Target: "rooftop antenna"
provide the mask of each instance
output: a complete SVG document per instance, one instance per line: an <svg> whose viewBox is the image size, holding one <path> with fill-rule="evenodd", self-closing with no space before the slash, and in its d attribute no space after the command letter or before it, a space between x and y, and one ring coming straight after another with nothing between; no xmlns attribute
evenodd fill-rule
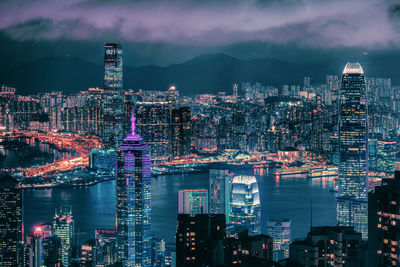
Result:
<svg viewBox="0 0 400 267"><path fill-rule="evenodd" d="M312 232L312 200L311 198L310 205L310 232Z"/></svg>
<svg viewBox="0 0 400 267"><path fill-rule="evenodd" d="M135 129L136 125L135 124L136 119L134 111L134 106L132 106L132 110L131 123L131 135L134 136L135 134Z"/></svg>

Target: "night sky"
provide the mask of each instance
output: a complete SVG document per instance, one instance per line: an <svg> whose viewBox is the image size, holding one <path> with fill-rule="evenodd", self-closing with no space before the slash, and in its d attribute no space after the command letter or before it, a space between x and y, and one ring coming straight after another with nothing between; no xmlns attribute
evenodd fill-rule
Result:
<svg viewBox="0 0 400 267"><path fill-rule="evenodd" d="M101 63L103 59L97 55L102 54L104 42L115 41L123 43L125 53L124 58L127 65L134 66L154 64L163 66L184 61L203 53L216 53L221 52L241 59L262 58L276 58L293 61L319 61L327 57L343 56L348 57L377 53L389 54L396 51L400 45L400 3L394 0L263 0L204 0L133 1L123 0L110 1L100 0L1 0L0 5L0 57L3 63L2 68L52 56L69 56L81 58L96 63Z"/></svg>

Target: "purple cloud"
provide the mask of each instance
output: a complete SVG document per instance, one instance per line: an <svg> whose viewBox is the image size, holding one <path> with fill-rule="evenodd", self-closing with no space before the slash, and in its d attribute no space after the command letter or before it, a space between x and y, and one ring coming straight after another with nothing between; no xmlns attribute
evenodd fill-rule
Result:
<svg viewBox="0 0 400 267"><path fill-rule="evenodd" d="M347 0L327 1L323 0L283 1L224 1L220 0L203 2L192 0L155 1L133 1L47 0L17 0L15 1L3 1L0 5L0 30L17 40L65 39L79 40L94 39L140 42L157 42L175 44L213 46L249 41L260 41L278 44L285 43L294 43L305 46L316 47L361 47L372 48L397 47L400 42L399 22L400 7L389 0Z"/></svg>

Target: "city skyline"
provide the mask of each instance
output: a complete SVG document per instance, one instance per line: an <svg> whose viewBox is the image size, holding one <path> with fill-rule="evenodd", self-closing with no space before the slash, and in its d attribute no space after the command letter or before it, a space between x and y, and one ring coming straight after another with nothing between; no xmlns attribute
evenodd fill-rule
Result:
<svg viewBox="0 0 400 267"><path fill-rule="evenodd" d="M226 266L383 267L400 265L400 68L400 5L394 0L321 1L317 0L184 1L76 1L22 0L16 4L10 1L0 2L0 57L4 62L0 76L0 264L6 267L76 267L183 267Z"/></svg>
<svg viewBox="0 0 400 267"><path fill-rule="evenodd" d="M218 216L227 236L220 241L235 249L236 243L259 239L272 241L277 250L260 260L297 260L289 251L297 251L299 243L290 243L290 227L269 226L266 231L260 187L262 173L252 177L248 171L231 168L236 165L251 164L254 173L274 170L276 187L282 177L307 170L306 177L310 179L329 179L333 176L333 193L338 189L337 206L338 224L344 228L321 227L318 231L343 231L352 235L362 233L363 239L367 240L367 178L385 171L384 178L393 170L398 157L392 152L397 144L395 134L389 131L394 125L390 118L384 126L367 111L368 103L373 110L388 94L382 87L395 91L390 79L365 78L363 70L359 63L347 63L341 82L337 76L327 75L325 84L313 84L312 77L305 76L302 85L284 85L280 88L260 84L242 83L239 91L239 85L233 83L230 94L184 96L173 86L164 91L122 90L122 76L117 77L117 90L94 88L64 97L62 93L49 93L36 103L35 96L19 98L14 88L2 86L1 97L17 103L15 107L6 105L1 122L6 134L22 133L33 138L38 135L47 138L49 143L54 142L56 149L73 149L78 143L81 148L56 165L50 164L37 168L20 170L27 176L49 178L49 185L59 183L52 173L63 173L59 166L70 166L70 172L89 165L96 173L91 180L71 179L68 183L73 186L77 181L90 185L101 181L101 177L107 177L107 172L116 173L116 230L94 231L96 239L73 245L76 239L72 214L56 216L50 235L45 237L35 230L32 235L26 235L26 245L35 265L58 259L66 266L77 252L81 253L81 262L120 262L125 266L139 265L150 266L155 253L167 265L173 261L173 249L164 249L163 240L151 235L151 189L150 176L167 175L181 172L204 171L203 167L209 165L208 183L202 188L193 189L186 187L176 195L179 215L188 214L190 220L198 215ZM111 66L105 65L105 84L114 79L114 72L121 73L123 67L115 69L115 59ZM121 130L103 131L108 124L120 124ZM130 132L119 148L116 135ZM57 143L59 139L73 141L72 145L64 148ZM360 170L356 172L353 165L345 162L349 160L359 160ZM108 47L122 48L117 44L105 44L105 64L108 56ZM212 259L219 262L235 261L235 256ZM353 155L353 149L346 150L346 145L353 144L362 155ZM316 249L311 240L311 231L303 243ZM50 136L44 134L58 128L75 134L53 132ZM295 128L288 126L296 120L303 121ZM91 135L105 135L107 138L92 139ZM222 253L212 241L208 246ZM365 125L369 116L371 121L371 129ZM159 244L157 252L152 251L153 244ZM394 101L391 107L395 111L399 106ZM107 113L111 115L108 122L103 119ZM356 182L365 176L365 184ZM372 92L370 99L365 97L367 91ZM43 103L50 106L41 112ZM119 104L115 105L115 96L119 96ZM29 185L32 189L38 186L37 182ZM366 165L371 160L371 173ZM223 164L213 170L214 163ZM190 256L194 263L199 256ZM140 134L149 142L148 148ZM336 103L341 103L339 110L335 108ZM267 214L272 220L276 214ZM103 236L108 239L105 244L102 240ZM337 122L331 116L338 116ZM115 252L109 252L115 245Z"/></svg>

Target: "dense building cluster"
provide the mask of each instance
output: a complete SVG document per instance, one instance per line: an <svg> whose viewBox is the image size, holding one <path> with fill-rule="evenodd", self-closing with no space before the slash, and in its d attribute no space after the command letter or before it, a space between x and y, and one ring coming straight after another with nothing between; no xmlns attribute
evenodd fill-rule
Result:
<svg viewBox="0 0 400 267"><path fill-rule="evenodd" d="M257 83L233 84L232 93L204 94L191 96L181 95L175 86L160 91L126 90L123 85L122 46L116 43L106 43L104 58L104 85L102 89L94 88L71 94L55 92L26 96L16 95L16 89L2 85L0 93L0 130L4 133L32 133L63 132L101 137L103 146L91 150L88 169L110 171L116 177L116 229L95 229L94 238L79 244L75 243L74 217L70 209L64 207L55 213L52 223L37 224L32 231L23 228L22 180L4 174L0 179L0 266L48 266L295 266L399 266L400 175L397 170L394 178L381 179L394 174L399 141L400 88L392 85L390 79L366 78L360 63L347 63L342 76L328 75L323 83L312 83L311 77L304 77L304 85L284 85L278 88ZM256 176L239 173L239 168L265 168L276 167L278 176L286 171L301 172L307 167L307 174L311 180L314 171L321 172L320 177L331 171L337 175L337 225L312 227L304 240L292 240L291 218L275 218L271 213L268 223L262 221L260 191ZM151 234L151 185L152 165L179 165L192 167L198 161L209 167L209 187L180 190L178 194L178 212L175 244L166 244L164 240ZM224 166L210 165L218 161L216 157ZM262 234L263 222L268 234ZM227 170L226 165L233 166L234 171Z"/></svg>

